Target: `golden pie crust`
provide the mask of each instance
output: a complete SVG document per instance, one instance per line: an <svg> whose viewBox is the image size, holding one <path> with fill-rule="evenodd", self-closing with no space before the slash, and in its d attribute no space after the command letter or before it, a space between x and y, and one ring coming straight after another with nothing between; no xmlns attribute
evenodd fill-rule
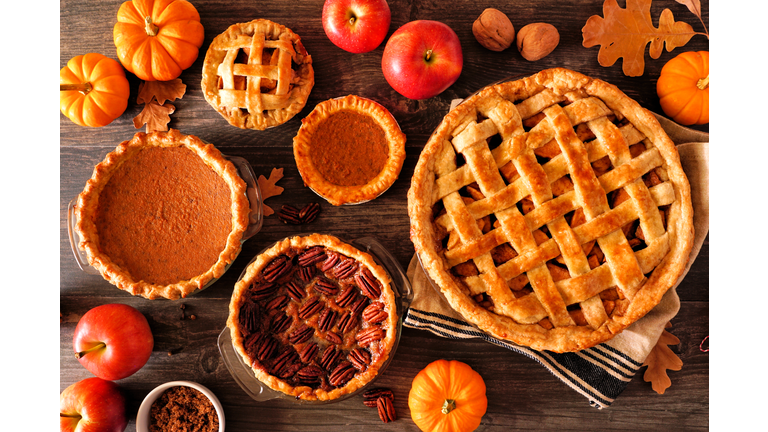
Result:
<svg viewBox="0 0 768 432"><path fill-rule="evenodd" d="M398 177L405 158L405 137L395 119L386 108L374 101L353 95L332 99L319 103L309 115L302 120L302 125L294 139L294 155L297 166L305 184L333 205L356 204L374 199L388 189Z"/></svg>
<svg viewBox="0 0 768 432"><path fill-rule="evenodd" d="M303 109L314 84L314 74L311 57L305 49L299 36L284 26L265 19L256 19L250 22L234 24L212 41L207 51L202 70L202 88L205 99L232 125L240 128L262 130L285 123Z"/></svg>
<svg viewBox="0 0 768 432"><path fill-rule="evenodd" d="M411 237L423 267L450 304L464 318L495 337L539 350L576 351L605 342L650 311L683 273L692 246L693 230L690 187L675 147L654 116L611 84L565 69L549 69L526 78L485 87L447 114L424 148L415 169L408 195Z"/></svg>
<svg viewBox="0 0 768 432"><path fill-rule="evenodd" d="M313 234L284 239L258 255L235 286L229 308L228 325L235 350L260 381L272 389L302 400L330 401L354 392L370 382L388 360L396 340L398 318L395 296L388 273L368 254L330 235ZM352 350L359 350L368 357L369 364L352 365ZM364 271L381 292L366 291L361 276ZM331 384L333 375L350 369L348 379ZM323 251L319 258L304 261L307 256L316 251ZM276 273L271 272L277 262L288 266ZM326 362L326 351L337 354L335 360ZM377 332L378 336L365 341L364 336ZM323 280L330 290L317 288ZM348 317L352 325L343 329ZM331 318L323 324L327 313ZM352 262L355 267L344 267Z"/></svg>
<svg viewBox="0 0 768 432"><path fill-rule="evenodd" d="M171 129L167 132L138 133L130 140L122 142L96 166L75 206L76 229L81 239L78 247L86 252L88 261L107 281L132 294L150 299L162 298L175 299L182 298L205 287L210 281L221 276L240 252L243 233L248 226L250 208L246 193L246 184L239 176L234 165L222 156L218 149L194 136Z"/></svg>

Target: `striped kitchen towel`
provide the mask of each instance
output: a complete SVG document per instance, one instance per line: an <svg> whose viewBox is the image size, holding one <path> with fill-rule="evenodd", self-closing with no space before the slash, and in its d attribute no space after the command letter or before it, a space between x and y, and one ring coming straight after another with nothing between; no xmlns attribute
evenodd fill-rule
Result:
<svg viewBox="0 0 768 432"><path fill-rule="evenodd" d="M598 408L608 407L623 390L642 366L644 360L657 341L666 323L674 317L681 305L674 289L669 290L655 309L609 341L592 348L573 353L557 353L534 350L492 337L464 321L447 303L432 285L420 265L418 260L414 255L407 272L415 296L405 316L404 326L429 331L439 336L454 339L465 339L478 338L532 358L577 392L588 398L591 405Z"/></svg>

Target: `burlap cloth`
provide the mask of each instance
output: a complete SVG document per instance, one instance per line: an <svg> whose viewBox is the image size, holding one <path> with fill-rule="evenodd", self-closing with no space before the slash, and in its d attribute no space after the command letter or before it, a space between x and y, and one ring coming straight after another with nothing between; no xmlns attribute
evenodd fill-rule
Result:
<svg viewBox="0 0 768 432"><path fill-rule="evenodd" d="M533 358L569 386L589 399L591 405L600 408L609 406L622 391L640 369L645 359L657 342L667 322L675 316L680 306L676 285L665 294L659 304L649 313L609 341L595 347L575 353L558 354L545 351L537 351L493 338L465 322L460 315L453 311L429 280L420 265L415 255L410 263L407 273L413 287L414 297L404 321L405 326L429 331L442 337L454 339L479 338ZM660 123L677 146L683 168L690 180L694 213L695 238L688 264L678 283L687 273L696 257L708 233L709 225L709 189L708 134L683 127L657 114Z"/></svg>

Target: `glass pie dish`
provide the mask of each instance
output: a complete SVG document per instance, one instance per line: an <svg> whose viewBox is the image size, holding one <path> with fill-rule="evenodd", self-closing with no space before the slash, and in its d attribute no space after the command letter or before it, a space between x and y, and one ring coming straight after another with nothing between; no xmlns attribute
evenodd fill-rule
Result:
<svg viewBox="0 0 768 432"><path fill-rule="evenodd" d="M285 390L285 382L281 382L275 385L275 378L272 374L278 375L269 364L269 358L260 358L254 361L254 368L245 362L243 355L243 347L249 344L246 337L241 337L241 331L246 332L237 323L242 322L237 319L233 319L233 306L238 301L237 296L240 291L237 284L233 296L233 301L230 307L230 318L227 325L220 334L218 340L219 350L226 366L233 378L248 396L257 401L265 401L278 398L288 399L297 403L320 404L337 402L348 398L364 391L384 372L393 359L401 335L403 316L413 297L411 286L402 268L393 256L376 240L370 237L363 237L350 242L341 242L346 245L370 256L378 267L385 272L391 283L389 284L394 294L391 310L393 314L391 323L396 332L386 358L379 357L383 360L379 363L370 362L370 370L374 371L375 375L366 377L367 381L360 379L359 386L346 388L346 384L339 385L332 391L328 391L329 397L321 396L316 398L312 395L320 394L318 388L311 392L305 391L294 393ZM329 372L321 379L333 382L331 370L340 368L342 363L349 363L342 358L330 365L325 362L325 355L320 356L320 352L331 350L345 352L344 347L350 348L347 343L355 337L355 331L337 330L337 326L332 325L324 329L340 333L345 342L326 343L322 338L323 333L318 323L318 328L313 330L315 336L306 343L299 342L288 347L277 348L278 352L292 351L303 352L303 347L317 343L324 347L315 349L316 354L306 358L302 355L300 361L296 360L305 369L322 367ZM282 243L291 240L287 238L261 251L247 266L238 280L238 284L246 284L251 286L248 278L253 276L249 271L253 264L258 265L261 256ZM313 279L307 286L309 294L302 299L305 305L310 302L314 294L312 290L313 284L334 270L328 270ZM292 329L302 326L304 322L317 323L310 317L294 322L280 331L284 334L291 333ZM337 301L348 289L352 291L351 285L345 285L334 300L325 300L325 295L316 296L323 298L327 305L327 309L331 309L331 301ZM239 348L233 340L233 332L241 339ZM281 287L273 296L281 297L282 291ZM285 336L274 335L273 338L280 338L285 343ZM295 384L295 389L304 388L302 384ZM313 234L309 237L327 237L319 234ZM242 295L246 297L252 296L250 291ZM257 367L270 371L265 374ZM232 330L231 326L238 326L237 331ZM350 355L361 347L349 351ZM276 353L271 356L272 360L279 355ZM366 367L360 369L361 377ZM272 296L264 301L272 302ZM292 375L290 379L295 379L298 375ZM362 294L358 297L365 298L365 293ZM243 310L238 306L234 310ZM371 346L366 347L373 352ZM305 397L307 393L311 393L309 397ZM365 345L359 339L361 346ZM351 382L359 379L355 377ZM289 386L292 391L294 386ZM364 324L360 323L361 329ZM259 282L253 284L258 286ZM345 321L341 318L339 322ZM260 361L264 362L263 366Z"/></svg>
<svg viewBox="0 0 768 432"><path fill-rule="evenodd" d="M250 206L248 225L241 238L241 244L260 231L263 221L261 192L254 172L249 162L240 156L223 156L235 166L239 176L246 184L246 195ZM83 272L94 275L100 275L99 271L89 263L87 253L79 247L81 237L76 228L78 221L75 209L78 200L77 196L69 202L67 212L67 224L69 243L77 265ZM191 294L197 293L215 283L220 278L213 278L202 287ZM231 265L231 261L226 267L225 272Z"/></svg>

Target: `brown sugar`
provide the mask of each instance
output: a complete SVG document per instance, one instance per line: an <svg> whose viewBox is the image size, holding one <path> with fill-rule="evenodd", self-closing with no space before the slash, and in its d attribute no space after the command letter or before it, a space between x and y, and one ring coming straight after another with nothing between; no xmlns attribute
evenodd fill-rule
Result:
<svg viewBox="0 0 768 432"><path fill-rule="evenodd" d="M215 408L209 399L201 392L193 388L185 386L170 387L153 403L150 412L150 419L149 432L217 432L219 428L219 420Z"/></svg>

